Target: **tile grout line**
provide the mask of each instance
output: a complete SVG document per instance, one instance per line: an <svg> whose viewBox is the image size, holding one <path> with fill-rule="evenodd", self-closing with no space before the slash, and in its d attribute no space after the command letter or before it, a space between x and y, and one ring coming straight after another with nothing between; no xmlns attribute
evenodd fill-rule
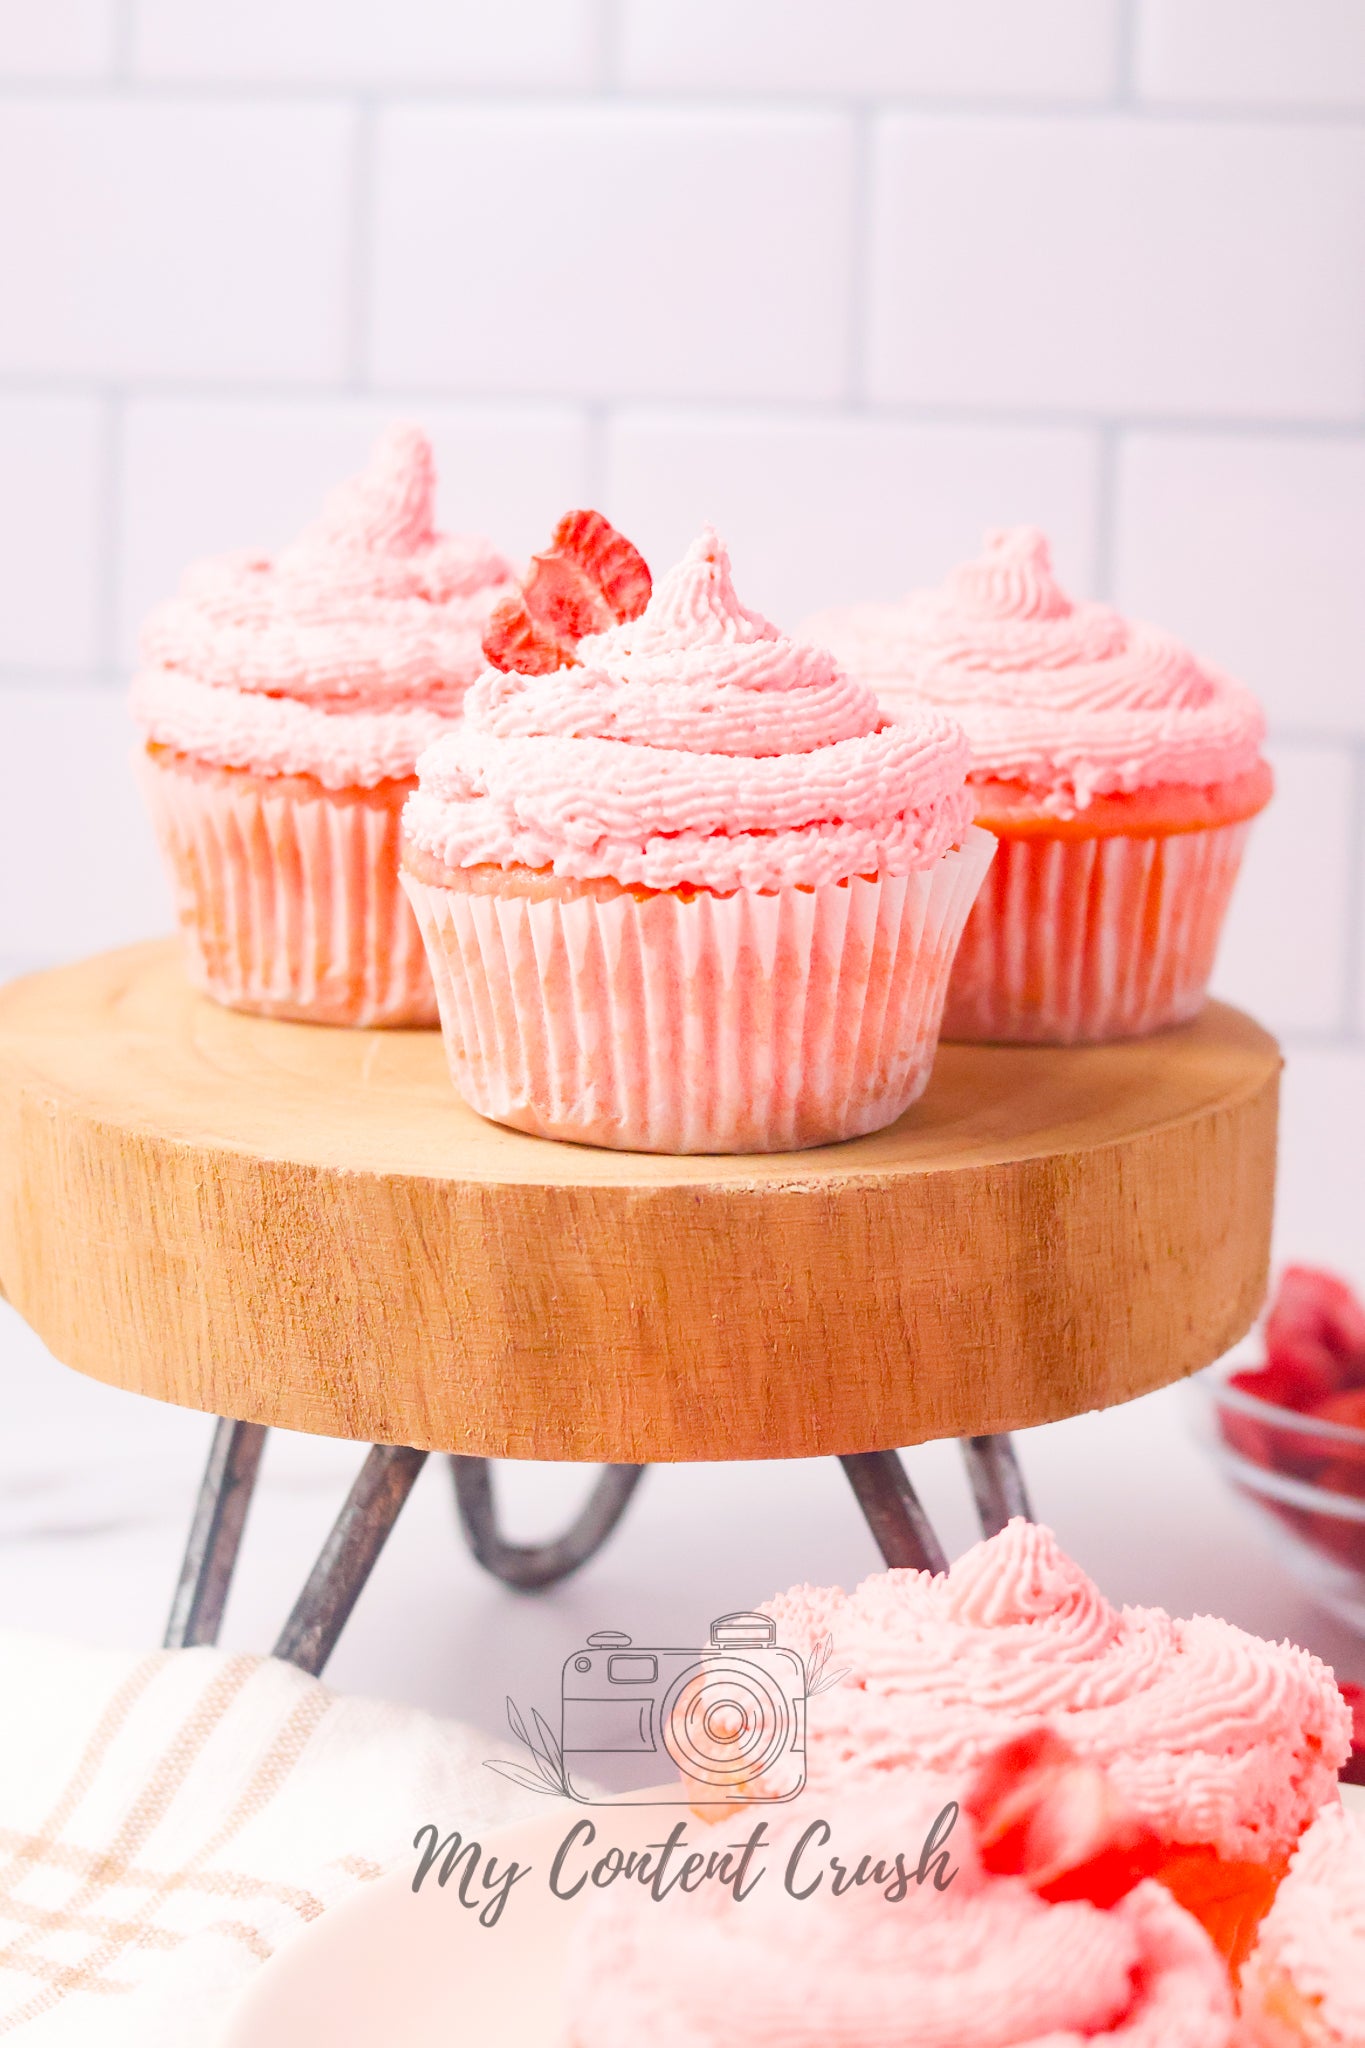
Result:
<svg viewBox="0 0 1365 2048"><path fill-rule="evenodd" d="M1134 110L1139 104L1137 88L1137 56L1139 29L1138 0L1117 0L1115 59L1114 106Z"/></svg>
<svg viewBox="0 0 1365 2048"><path fill-rule="evenodd" d="M1358 1041L1362 1027L1361 978L1365 963L1365 823L1365 739L1357 738L1352 745L1353 772L1352 803L1348 834L1345 908L1346 924L1342 947L1342 1026L1347 1037Z"/></svg>
<svg viewBox="0 0 1365 2048"><path fill-rule="evenodd" d="M373 273L377 107L372 95L359 95L353 103L353 121L347 191L348 244L344 307L344 366L346 390L353 393L367 393L368 381Z"/></svg>
<svg viewBox="0 0 1365 2048"><path fill-rule="evenodd" d="M603 98L614 98L621 93L620 77L623 35L619 0L597 0L594 28L595 45L593 67L597 83L596 90Z"/></svg>
<svg viewBox="0 0 1365 2048"><path fill-rule="evenodd" d="M104 392L98 446L97 488L99 565L94 608L94 635L99 657L93 667L95 673L113 673L117 663L121 569L121 527L126 439L126 397L116 386Z"/></svg>
<svg viewBox="0 0 1365 2048"><path fill-rule="evenodd" d="M1325 129L1357 134L1365 127L1365 106L1325 106L1308 103L1170 102L1118 98L1098 99L888 95L869 102L865 95L811 90L759 95L734 91L631 87L628 96L618 85L425 85L415 82L386 86L380 96L387 109L448 104L452 110L539 113L549 104L584 107L618 95L650 111L748 116L755 120L835 114L874 104L878 113L925 120L1080 121L1132 120L1136 125ZM81 101L115 96L133 100L252 105L307 104L352 105L359 86L345 82L281 81L269 78L229 80L148 77L121 68L130 55L122 31L113 46L115 68L95 78L50 76L23 80L0 78L0 103L29 99ZM603 29L601 41L611 56L610 37Z"/></svg>
<svg viewBox="0 0 1365 2048"><path fill-rule="evenodd" d="M1280 415L1215 417L1161 413L1130 415L1090 409L1071 411L1047 406L875 399L851 408L846 398L824 395L771 398L757 395L659 393L633 394L619 403L621 412L675 415L683 424L701 417L800 425L870 418L883 424L958 429L1032 430L1078 433L1112 430L1119 434L1212 439L1304 439L1317 443L1365 447L1365 418L1318 419ZM326 405L347 394L333 382L131 376L112 381L91 375L0 370L0 397L98 398L115 389L130 402L179 402ZM363 395L397 404L426 404L490 412L534 408L572 410L589 401L593 394L552 388L510 390L386 382L367 377Z"/></svg>
<svg viewBox="0 0 1365 2048"><path fill-rule="evenodd" d="M1097 434L1093 580L1095 597L1113 602L1117 554L1118 472L1122 432L1111 422L1101 424Z"/></svg>
<svg viewBox="0 0 1365 2048"><path fill-rule="evenodd" d="M585 502L589 507L600 509L608 495L610 461L609 446L614 409L610 401L598 399L589 401L582 410L585 427Z"/></svg>
<svg viewBox="0 0 1365 2048"><path fill-rule="evenodd" d="M114 83L127 84L133 81L136 41L135 0L114 0L111 22L110 61L109 77Z"/></svg>
<svg viewBox="0 0 1365 2048"><path fill-rule="evenodd" d="M868 350L870 333L873 221L875 198L875 134L871 109L863 105L852 112L851 141L850 209L845 314L846 349L845 410L860 414L867 406Z"/></svg>

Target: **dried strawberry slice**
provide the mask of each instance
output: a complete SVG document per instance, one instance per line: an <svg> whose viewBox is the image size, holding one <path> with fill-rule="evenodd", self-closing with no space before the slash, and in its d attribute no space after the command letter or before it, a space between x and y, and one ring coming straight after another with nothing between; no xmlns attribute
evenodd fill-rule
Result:
<svg viewBox="0 0 1365 2048"><path fill-rule="evenodd" d="M523 586L527 608L540 627L571 653L578 641L590 634L603 631L618 621L599 583L581 563L552 549L532 558Z"/></svg>
<svg viewBox="0 0 1365 2048"><path fill-rule="evenodd" d="M1083 1759L1053 1730L1043 1727L1008 1742L985 1759L963 1806L974 1825L983 1866L997 1874L1022 1876L1035 1892L1051 1902L1083 1899L1107 1908L1157 1869L1164 1852L1161 1842L1116 1790L1100 1766Z"/></svg>
<svg viewBox="0 0 1365 2048"><path fill-rule="evenodd" d="M549 553L571 559L595 585L615 622L626 622L639 616L647 605L652 589L650 570L638 550L599 513L590 509L567 512L556 527Z"/></svg>
<svg viewBox="0 0 1365 2048"><path fill-rule="evenodd" d="M556 526L549 548L533 556L519 592L501 601L490 617L482 642L485 657L498 669L541 675L572 663L581 639L638 616L648 602L652 587L649 571L638 551L596 511L585 510L566 513Z"/></svg>
<svg viewBox="0 0 1365 2048"><path fill-rule="evenodd" d="M550 673L564 665L566 655L558 640L540 628L528 608L524 594L519 590L499 601L490 614L482 638L482 650L490 665L502 671L529 674Z"/></svg>

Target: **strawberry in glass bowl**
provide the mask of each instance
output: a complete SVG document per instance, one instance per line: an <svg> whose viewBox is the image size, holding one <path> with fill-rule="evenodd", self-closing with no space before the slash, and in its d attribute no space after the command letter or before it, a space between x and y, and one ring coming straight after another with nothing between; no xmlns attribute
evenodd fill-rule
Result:
<svg viewBox="0 0 1365 2048"><path fill-rule="evenodd" d="M1296 1265L1285 1270L1262 1331L1266 1355L1260 1366L1228 1361L1201 1377L1208 1445L1236 1490L1275 1524L1280 1554L1310 1592L1335 1614L1365 1633L1365 1308L1344 1281L1326 1272Z"/></svg>

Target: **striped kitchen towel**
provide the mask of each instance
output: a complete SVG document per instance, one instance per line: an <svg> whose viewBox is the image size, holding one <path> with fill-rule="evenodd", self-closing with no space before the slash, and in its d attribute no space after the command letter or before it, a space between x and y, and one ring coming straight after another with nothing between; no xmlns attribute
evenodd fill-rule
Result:
<svg viewBox="0 0 1365 2048"><path fill-rule="evenodd" d="M482 1766L490 1745L477 1731L411 1709L336 1695L286 1664L204 1648L130 1656L0 1631L0 2041L38 2048L203 2048L221 2036L232 2001L255 1969L320 1914L410 1851L414 1833L428 1820L458 1813L477 1826L514 1818L534 1802Z"/></svg>

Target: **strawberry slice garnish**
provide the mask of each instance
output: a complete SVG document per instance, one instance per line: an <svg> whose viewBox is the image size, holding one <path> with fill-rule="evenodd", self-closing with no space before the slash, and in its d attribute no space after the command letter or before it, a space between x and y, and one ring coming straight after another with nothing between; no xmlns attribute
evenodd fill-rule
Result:
<svg viewBox="0 0 1365 2048"><path fill-rule="evenodd" d="M483 653L494 668L528 674L543 674L573 663L581 639L639 616L648 601L652 587L649 569L636 549L596 510L568 511L556 526L549 548L533 556L520 590L504 599L492 611L482 639Z"/></svg>
<svg viewBox="0 0 1365 2048"><path fill-rule="evenodd" d="M1164 1853L1160 1840L1122 1797L1099 1765L1083 1759L1055 1732L1043 1726L1003 1745L984 1760L963 1807L974 1825L983 1866L996 1874L1021 1876L1037 1894L1051 1902L1082 1899L1107 1908L1157 1869Z"/></svg>
<svg viewBox="0 0 1365 2048"><path fill-rule="evenodd" d="M502 671L533 675L554 672L571 657L556 637L541 629L531 614L522 591L518 590L498 602L489 615L482 638L482 650L490 665Z"/></svg>
<svg viewBox="0 0 1365 2048"><path fill-rule="evenodd" d="M566 512L554 532L550 551L574 563L598 586L613 621L621 623L635 618L644 611L652 592L652 580L647 564L636 548L596 510Z"/></svg>

